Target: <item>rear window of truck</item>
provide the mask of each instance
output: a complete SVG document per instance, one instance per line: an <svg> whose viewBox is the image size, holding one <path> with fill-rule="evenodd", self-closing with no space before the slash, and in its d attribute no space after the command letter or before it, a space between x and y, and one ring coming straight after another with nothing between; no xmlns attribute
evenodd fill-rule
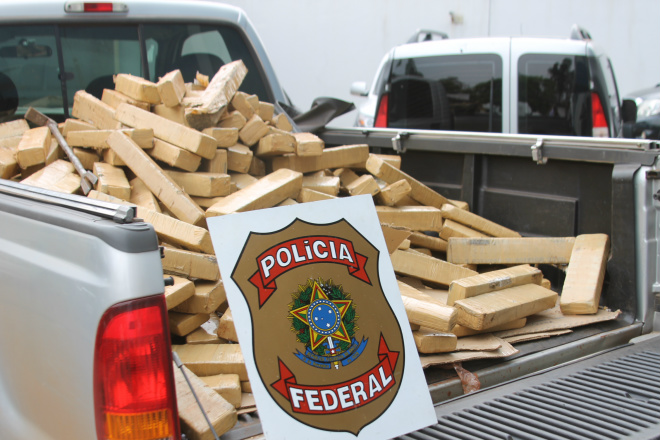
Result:
<svg viewBox="0 0 660 440"><path fill-rule="evenodd" d="M118 73L128 73L146 78L155 82L170 70L181 69L185 82L192 82L197 71L212 76L224 64L241 58L249 71L240 89L247 93L255 94L265 101L272 99L270 89L266 85L260 69L249 48L237 30L229 26L183 23L108 25L97 23L93 25L65 24L0 26L0 94L9 97L13 86L18 99L17 116L21 116L31 106L59 121L69 115L75 91L84 90L100 98L104 88L114 88L112 76Z"/></svg>
<svg viewBox="0 0 660 440"><path fill-rule="evenodd" d="M549 54L525 54L518 59L518 132L525 134L567 135L574 136L592 136L591 110L590 73L587 57Z"/></svg>
<svg viewBox="0 0 660 440"><path fill-rule="evenodd" d="M393 61L389 84L390 89L388 123L389 127L489 132L502 132L502 59L496 54L468 54L412 58Z"/></svg>

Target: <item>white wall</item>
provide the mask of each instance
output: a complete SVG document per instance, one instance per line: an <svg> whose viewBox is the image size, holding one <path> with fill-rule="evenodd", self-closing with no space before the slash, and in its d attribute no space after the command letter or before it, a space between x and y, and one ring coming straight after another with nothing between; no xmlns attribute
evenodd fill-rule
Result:
<svg viewBox="0 0 660 440"><path fill-rule="evenodd" d="M589 31L593 39L612 59L621 94L660 83L660 1L651 0L334 0L223 0L243 8L252 21L265 45L283 86L295 104L307 110L316 96L331 96L358 103L363 99L349 95L350 83L359 80L371 82L382 56L393 46L403 43L419 28L430 28L448 33L451 38L513 35L568 37L572 24L577 23ZM351 125L355 116L351 115L340 119L336 125ZM450 12L463 19L461 24L452 23Z"/></svg>

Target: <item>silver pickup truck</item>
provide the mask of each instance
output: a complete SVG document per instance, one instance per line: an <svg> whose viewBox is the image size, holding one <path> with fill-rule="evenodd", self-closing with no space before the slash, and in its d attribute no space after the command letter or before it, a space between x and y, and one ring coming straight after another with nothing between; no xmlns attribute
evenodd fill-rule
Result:
<svg viewBox="0 0 660 440"><path fill-rule="evenodd" d="M326 129L319 133L327 145L368 144L374 152L401 153L404 170L448 198L467 201L474 212L528 236L572 236L588 233L607 233L612 246L602 298L603 304L622 313L617 320L578 328L568 335L517 344L518 354L499 360L466 362L463 367L479 376L481 391L463 395L462 383L451 370L431 367L425 371L439 423L405 437L412 439L654 439L660 434L660 342L658 320L660 284L658 234L660 170L658 145L650 141L385 129ZM173 393L169 334L164 319L162 268L156 235L149 225L134 219L134 212L121 207L35 189L3 180L0 193L0 439L121 439L121 426L143 427L145 420L157 420L140 439L181 438ZM21 117L30 105L58 120L68 117L75 89L98 94L114 73L133 73L153 80L175 67L211 73L221 64L242 58L250 71L243 87L266 101L288 103L254 29L242 11L209 2L165 2L129 1L100 3L53 1L0 2L0 74L4 118ZM259 434L258 416L250 418L222 437L229 440ZM563 270L551 266L540 267L555 289L561 290ZM112 436L103 435L106 425L118 428Z"/></svg>

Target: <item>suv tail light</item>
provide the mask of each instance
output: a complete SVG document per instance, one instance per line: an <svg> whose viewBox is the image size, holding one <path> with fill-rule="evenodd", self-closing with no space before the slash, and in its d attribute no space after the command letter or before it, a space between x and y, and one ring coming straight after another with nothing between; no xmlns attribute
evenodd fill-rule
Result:
<svg viewBox="0 0 660 440"><path fill-rule="evenodd" d="M381 96L378 107L374 127L378 127L385 128L388 126L388 117L389 95L386 93Z"/></svg>
<svg viewBox="0 0 660 440"><path fill-rule="evenodd" d="M600 98L596 92L591 92L592 114L592 136L597 137L608 137L609 133L608 126L604 110Z"/></svg>
<svg viewBox="0 0 660 440"><path fill-rule="evenodd" d="M121 303L109 308L101 319L96 338L94 366L94 393L97 435L99 440L143 440L180 439L180 433L174 385L171 348L164 296L160 295Z"/></svg>

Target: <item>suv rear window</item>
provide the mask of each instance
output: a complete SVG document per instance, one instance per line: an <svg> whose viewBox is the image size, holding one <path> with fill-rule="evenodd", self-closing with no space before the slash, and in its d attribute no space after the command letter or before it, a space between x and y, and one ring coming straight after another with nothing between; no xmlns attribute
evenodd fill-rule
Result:
<svg viewBox="0 0 660 440"><path fill-rule="evenodd" d="M525 54L518 59L518 133L533 134L592 136L591 100L589 64L586 56L577 56L541 54Z"/></svg>
<svg viewBox="0 0 660 440"><path fill-rule="evenodd" d="M0 26L0 89L15 86L18 96L18 109L15 115L20 116L31 106L57 120L63 120L70 112L75 91L84 90L100 98L104 88L114 88L112 76L118 73L129 73L156 81L170 70L181 69L185 82L192 82L197 71L212 77L223 64L242 59L249 71L240 90L259 96L264 101L272 100L272 93L266 86L259 68L238 31L232 27L189 23L110 25L96 23L92 25L22 25Z"/></svg>
<svg viewBox="0 0 660 440"><path fill-rule="evenodd" d="M394 60L389 85L388 127L431 129L488 132L502 132L502 59L496 54L469 54L413 58Z"/></svg>

